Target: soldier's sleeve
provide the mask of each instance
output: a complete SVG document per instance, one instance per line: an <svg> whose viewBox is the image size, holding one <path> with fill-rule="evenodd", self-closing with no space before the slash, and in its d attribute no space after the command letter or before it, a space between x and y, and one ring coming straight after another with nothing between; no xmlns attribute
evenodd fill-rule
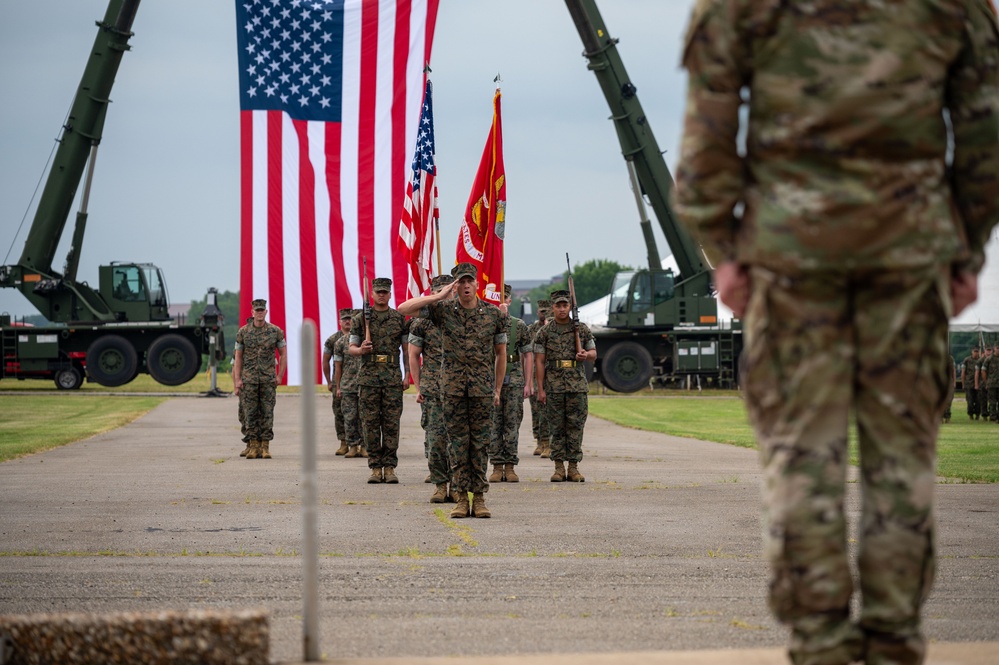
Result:
<svg viewBox="0 0 999 665"><path fill-rule="evenodd" d="M495 324L493 340L494 345L503 344L508 344L509 316L501 313L497 310L498 316L495 316Z"/></svg>
<svg viewBox="0 0 999 665"><path fill-rule="evenodd" d="M412 320L409 332L408 343L411 345L422 348L424 344L424 336L425 332L423 323L424 319L420 318Z"/></svg>
<svg viewBox="0 0 999 665"><path fill-rule="evenodd" d="M596 349L595 339L591 331L586 324L580 323L580 335L582 347L586 350Z"/></svg>
<svg viewBox="0 0 999 665"><path fill-rule="evenodd" d="M992 229L999 219L999 39L995 16L988 0L971 0L969 7L963 51L948 76L947 98L954 138L953 166L951 180L955 202L960 214L968 250L958 261L958 267L978 273L985 261L984 247Z"/></svg>
<svg viewBox="0 0 999 665"><path fill-rule="evenodd" d="M749 82L749 72L743 71L744 63L750 62L737 26L738 2L718 0L696 0L686 37L682 63L688 72L688 87L683 138L675 189L676 210L680 219L702 246L712 265L735 259L738 222L733 211L744 194L744 165L736 149L742 88Z"/></svg>
<svg viewBox="0 0 999 665"><path fill-rule="evenodd" d="M363 333L364 329L364 319L363 312L359 312L352 317L351 333L348 341L348 345L355 345L360 346L364 337Z"/></svg>
<svg viewBox="0 0 999 665"><path fill-rule="evenodd" d="M236 337L236 341L235 345L234 350L239 351L243 350L244 346L244 328L240 327L237 332Z"/></svg>
<svg viewBox="0 0 999 665"><path fill-rule="evenodd" d="M284 332L279 327L275 326L276 332L276 347L279 349L285 347L287 344L285 338Z"/></svg>
<svg viewBox="0 0 999 665"><path fill-rule="evenodd" d="M518 324L518 337L516 341L519 353L533 353L533 346L531 336L527 325L522 320Z"/></svg>
<svg viewBox="0 0 999 665"><path fill-rule="evenodd" d="M536 333L533 340L534 348L534 353L537 355L544 355L546 351L545 345L546 341L545 336L545 327L540 327Z"/></svg>

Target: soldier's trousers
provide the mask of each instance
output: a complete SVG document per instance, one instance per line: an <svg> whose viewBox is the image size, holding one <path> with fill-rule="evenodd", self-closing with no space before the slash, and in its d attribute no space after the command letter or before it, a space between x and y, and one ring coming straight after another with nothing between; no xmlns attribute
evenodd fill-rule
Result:
<svg viewBox="0 0 999 665"><path fill-rule="evenodd" d="M978 390L972 387L965 388L967 406L967 410L969 417L973 417L979 414L978 406Z"/></svg>
<svg viewBox="0 0 999 665"><path fill-rule="evenodd" d="M486 475L488 460L488 449L491 433L491 418L493 406L492 396L482 397L467 395L442 395L443 410L452 468L452 486L459 491L478 492L487 492L489 487Z"/></svg>
<svg viewBox="0 0 999 665"><path fill-rule="evenodd" d="M399 443L400 421L403 407L402 388L401 382L392 385L375 387L359 386L359 411L364 442L368 453L368 467L373 468L395 467L399 464L397 454Z"/></svg>
<svg viewBox="0 0 999 665"><path fill-rule="evenodd" d="M425 437L425 446L427 454L428 464L432 483L441 484L451 481L451 470L442 402L439 396L423 393L424 401L422 405L424 409L423 414Z"/></svg>
<svg viewBox="0 0 999 665"><path fill-rule="evenodd" d="M518 450L519 434L524 412L524 400L523 396L524 386L505 385L502 390L500 404L493 409L492 432L488 455L490 461L494 464L519 464Z"/></svg>
<svg viewBox="0 0 999 665"><path fill-rule="evenodd" d="M247 443L251 440L248 435L243 407L243 401L242 390L241 393L238 397L238 416L243 442Z"/></svg>
<svg viewBox="0 0 999 665"><path fill-rule="evenodd" d="M276 401L276 383L244 383L241 390L240 399L243 415L243 421L245 429L244 440L272 441L273 437L273 412Z"/></svg>
<svg viewBox="0 0 999 665"><path fill-rule="evenodd" d="M538 402L537 397L537 388L530 398L530 408L532 424L532 434L535 439L543 439L549 436L547 424L544 418L544 411L545 407Z"/></svg>
<svg viewBox="0 0 999 665"><path fill-rule="evenodd" d="M342 407L342 397L337 397L334 389L333 393L332 406L334 417L335 428L337 439L340 441L344 441L346 436L346 430Z"/></svg>
<svg viewBox="0 0 999 665"><path fill-rule="evenodd" d="M989 387L986 389L988 404L988 419L994 422L999 421L999 387Z"/></svg>
<svg viewBox="0 0 999 665"><path fill-rule="evenodd" d="M987 420L989 416L988 405L988 390L984 387L980 387L977 391L977 408L980 419Z"/></svg>
<svg viewBox="0 0 999 665"><path fill-rule="evenodd" d="M356 392L342 392L341 406L344 422L344 439L349 446L359 446L364 445L362 430L359 413L359 394Z"/></svg>
<svg viewBox="0 0 999 665"><path fill-rule="evenodd" d="M565 392L563 393L546 393L547 403L545 409L545 414L551 437L550 460L557 461L580 462L583 457L582 446L583 432L588 413L588 395L583 392Z"/></svg>
<svg viewBox="0 0 999 665"><path fill-rule="evenodd" d="M872 663L919 663L925 655L925 640L920 630L920 612L930 590L935 571L933 499L935 476L935 445L948 386L947 325L949 310L949 278L943 270L853 274L818 274L789 278L756 267L751 270L751 295L744 321L746 338L742 379L763 465L765 553L771 565L770 605L777 618L792 627L791 656L794 663L848 662L850 657ZM859 622L850 620L851 575L847 557L847 531L844 510L848 424L852 408L858 428L862 506L858 566L862 599Z"/></svg>

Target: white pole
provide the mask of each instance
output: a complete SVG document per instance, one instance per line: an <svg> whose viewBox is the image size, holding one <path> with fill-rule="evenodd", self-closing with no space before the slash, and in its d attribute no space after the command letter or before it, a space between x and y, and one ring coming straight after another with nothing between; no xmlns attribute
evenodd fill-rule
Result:
<svg viewBox="0 0 999 665"><path fill-rule="evenodd" d="M316 358L315 340L316 336L315 324L310 320L305 320L301 335L302 365L301 412L302 450L302 504L303 526L303 598L304 602L303 623L303 638L304 658L306 662L320 661L318 594L318 534L317 511L315 404L314 385Z"/></svg>

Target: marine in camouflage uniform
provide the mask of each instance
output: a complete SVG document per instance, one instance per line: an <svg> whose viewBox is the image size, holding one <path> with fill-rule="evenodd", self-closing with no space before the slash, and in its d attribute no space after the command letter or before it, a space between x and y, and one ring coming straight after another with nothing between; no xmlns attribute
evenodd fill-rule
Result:
<svg viewBox="0 0 999 665"><path fill-rule="evenodd" d="M537 400L538 385L536 375L533 379L533 389L529 399L532 423L532 433L536 445L532 455L550 458L550 434L544 418L544 408ZM529 325L528 330L532 343L538 332L545 324L551 307L551 302L547 299L540 299L536 302L538 319Z"/></svg>
<svg viewBox="0 0 999 665"><path fill-rule="evenodd" d="M400 423L403 406L403 392L409 385L407 349L408 325L404 316L388 306L392 281L387 278L375 278L372 282L372 303L370 315L370 341L366 340L364 312L356 314L353 319L350 340L350 354L361 357L358 380L360 416L364 442L368 455L368 466L372 470L367 483L399 483L395 470L398 464L398 454ZM405 367L401 376L399 367L401 351Z"/></svg>
<svg viewBox="0 0 999 665"><path fill-rule="evenodd" d="M987 362L983 364L983 370L988 409L988 419L992 422L999 422L999 346L994 346Z"/></svg>
<svg viewBox="0 0 999 665"><path fill-rule="evenodd" d="M471 263L460 263L451 270L454 281L435 294L413 298L400 305L400 311L407 315L429 318L442 332L444 355L440 384L452 469L452 486L458 491L457 504L451 514L451 518L463 518L471 514L481 519L492 516L483 499L489 487L486 476L493 406L498 405L505 371L508 316L497 307L477 298L477 270ZM457 294L457 300L447 300L453 292ZM469 491L474 495L470 507L468 497Z"/></svg>
<svg viewBox="0 0 999 665"><path fill-rule="evenodd" d="M578 471L578 464L583 458L582 443L584 426L588 415L588 389L584 363L596 361L595 341L589 327L582 323L578 324L579 345L577 345L577 329L570 317L571 296L568 290L551 291L553 319L540 330L534 340L535 370L539 386L539 402L545 406L545 415L551 436L550 459L554 461L555 471L550 480L554 482L584 482L586 478Z"/></svg>
<svg viewBox="0 0 999 665"><path fill-rule="evenodd" d="M491 482L519 482L515 469L519 461L518 450L519 434L524 412L524 400L533 395L534 372L532 339L523 320L515 317L509 317L506 369L499 405L494 409L491 442L489 448L489 458L493 466L493 472L487 480ZM512 296L512 287L507 283L504 287L505 304L508 309Z"/></svg>
<svg viewBox="0 0 999 665"><path fill-rule="evenodd" d="M440 395L440 375L443 358L443 340L441 331L429 318L420 317L411 320L409 338L409 365L417 391L417 402L421 404L421 425L425 433L425 449L430 473L429 481L435 485L435 490L430 499L431 503L442 503L450 499L451 464L449 458L442 402ZM432 290L435 294L452 281L451 275L439 275L432 279Z"/></svg>
<svg viewBox="0 0 999 665"><path fill-rule="evenodd" d="M966 407L969 418L973 420L978 418L979 414L978 403L978 393L976 385L976 373L980 362L979 355L979 349L976 347L971 349L971 355L964 359L961 369L961 379L962 385L965 391L966 401Z"/></svg>
<svg viewBox="0 0 999 665"><path fill-rule="evenodd" d="M333 379L333 370L331 366L335 345L338 340L349 335L353 310L349 308L344 308L339 311L339 317L341 329L329 336L324 343L322 366L328 389L332 394L332 408L334 415L334 424L339 446L335 453L337 455L344 455L350 450L346 440L346 432L342 407L342 396L338 395Z"/></svg>
<svg viewBox="0 0 999 665"><path fill-rule="evenodd" d="M948 354L948 368L949 384L948 396L945 403L945 408L943 414L943 423L949 423L952 416L952 405L955 392L956 374L956 364L953 355Z"/></svg>
<svg viewBox="0 0 999 665"><path fill-rule="evenodd" d="M276 386L284 376L287 360L287 352L284 334L280 328L266 321L266 300L254 299L251 304L253 311L253 321L241 327L237 332L236 339L233 375L235 394L239 397L242 420L249 443L245 459L270 459L269 443L273 438L273 411L276 401ZM275 369L275 352L279 353L279 361Z"/></svg>
<svg viewBox="0 0 999 665"><path fill-rule="evenodd" d="M791 627L790 657L797 664L918 663L926 656L919 615L935 576L933 498L935 445L947 392L947 318L973 301L986 240L999 215L999 50L995 16L988 0L909 0L905 2L817 0L698 0L694 8L682 61L689 73L686 125L676 189L679 216L697 235L713 267L719 296L745 323L742 381L763 464L765 550L771 566L770 605L778 619ZM844 508L848 430L851 412L857 422L863 499L857 563L861 595L859 618L850 619L851 579Z"/></svg>
<svg viewBox="0 0 999 665"><path fill-rule="evenodd" d="M976 377L977 399L977 408L982 421L989 421L989 400L986 370L987 366L991 363L993 354L992 348L986 345L981 355L977 368Z"/></svg>
<svg viewBox="0 0 999 665"><path fill-rule="evenodd" d="M333 376L334 394L340 398L345 430L345 439L348 449L344 456L346 458L367 457L363 439L359 411L358 376L362 359L349 353L350 338L349 332L335 342L333 353ZM349 309L349 316L353 317L359 310ZM351 318L351 328L353 323Z"/></svg>

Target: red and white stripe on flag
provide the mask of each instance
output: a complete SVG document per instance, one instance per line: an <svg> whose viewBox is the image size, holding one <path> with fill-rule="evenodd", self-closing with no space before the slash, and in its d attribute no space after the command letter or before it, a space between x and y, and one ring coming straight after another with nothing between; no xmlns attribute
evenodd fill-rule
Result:
<svg viewBox="0 0 999 665"><path fill-rule="evenodd" d="M362 257L366 257L370 276L392 277L395 303L407 298L408 260L397 248L399 212L403 207L410 146L414 145L423 92L425 62L429 61L439 0L236 0L241 108L240 118L241 152L240 321L249 316L251 299L267 299L270 321L284 330L288 341L288 385L322 383L320 364L314 377L301 377L300 331L307 318L318 326L316 354L321 354L323 341L338 329L338 309L362 306Z"/></svg>
<svg viewBox="0 0 999 665"><path fill-rule="evenodd" d="M422 294L430 288L431 283L436 221L439 217L436 177L435 148L432 95L432 83L427 80L421 113L419 119L415 150L411 168L411 177L407 184L405 201L399 228L399 249L407 258L409 268L408 281L408 297L414 297Z"/></svg>

